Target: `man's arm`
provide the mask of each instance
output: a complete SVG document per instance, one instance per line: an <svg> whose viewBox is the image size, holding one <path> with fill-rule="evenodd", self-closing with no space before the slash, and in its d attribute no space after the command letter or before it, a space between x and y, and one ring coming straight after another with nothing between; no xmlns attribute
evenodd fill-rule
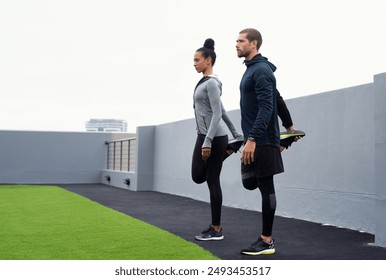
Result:
<svg viewBox="0 0 386 280"><path fill-rule="evenodd" d="M275 89L276 93L277 105L278 114L282 122L283 127L284 127L288 130L292 130L289 128L293 127L293 124L291 116L289 111L280 93L277 89Z"/></svg>

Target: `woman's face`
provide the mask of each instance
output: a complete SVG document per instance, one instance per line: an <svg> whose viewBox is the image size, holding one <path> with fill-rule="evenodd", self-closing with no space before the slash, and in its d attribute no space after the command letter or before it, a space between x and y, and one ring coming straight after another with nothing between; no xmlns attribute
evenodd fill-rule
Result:
<svg viewBox="0 0 386 280"><path fill-rule="evenodd" d="M193 60L194 60L194 67L198 73L200 73L205 72L205 71L210 64L210 57L209 57L205 59L201 52L195 52Z"/></svg>

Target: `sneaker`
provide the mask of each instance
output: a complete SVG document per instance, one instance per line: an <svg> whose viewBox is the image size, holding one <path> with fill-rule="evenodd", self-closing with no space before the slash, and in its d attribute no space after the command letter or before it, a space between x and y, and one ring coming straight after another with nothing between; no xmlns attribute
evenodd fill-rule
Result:
<svg viewBox="0 0 386 280"><path fill-rule="evenodd" d="M280 146L284 147L287 149L294 142L296 137L303 137L306 135L305 132L299 130L296 130L292 131L280 132Z"/></svg>
<svg viewBox="0 0 386 280"><path fill-rule="evenodd" d="M229 152L227 151L231 150L234 152L232 153L237 153L242 145L243 145L244 139L241 135L229 141L227 146L226 149L223 160L224 160L231 155L227 153Z"/></svg>
<svg viewBox="0 0 386 280"><path fill-rule="evenodd" d="M270 254L274 254L275 252L274 242L272 239L271 243L267 243L260 238L257 241L250 245L250 247L246 249L242 249L240 253L242 254L254 256L261 255Z"/></svg>
<svg viewBox="0 0 386 280"><path fill-rule="evenodd" d="M224 239L224 237L222 233L222 229L218 232L214 230L212 226L209 226L209 228L205 229L200 235L196 236L195 237L196 240L203 241L220 240Z"/></svg>
<svg viewBox="0 0 386 280"><path fill-rule="evenodd" d="M238 150L239 150L242 145L244 141L243 135L242 137L241 135L229 141L227 146L226 150L233 150L235 154Z"/></svg>

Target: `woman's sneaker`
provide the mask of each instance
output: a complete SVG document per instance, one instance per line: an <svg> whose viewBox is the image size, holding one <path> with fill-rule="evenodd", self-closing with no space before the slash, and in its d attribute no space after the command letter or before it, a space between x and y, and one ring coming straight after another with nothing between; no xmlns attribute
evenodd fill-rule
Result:
<svg viewBox="0 0 386 280"><path fill-rule="evenodd" d="M205 229L200 235L196 236L195 237L196 240L203 241L221 240L225 238L224 237L222 233L222 228L219 232L215 231L213 227L211 226L208 227L210 228Z"/></svg>
<svg viewBox="0 0 386 280"><path fill-rule="evenodd" d="M227 149L228 150L233 150L235 154L238 150L239 150L242 145L244 141L244 137L240 135L236 138L232 139L228 142Z"/></svg>
<svg viewBox="0 0 386 280"><path fill-rule="evenodd" d="M244 137L241 135L240 135L233 139L232 139L229 141L227 146L226 151L224 154L224 156L223 160L224 160L232 154L235 153L237 153L243 144L244 140Z"/></svg>
<svg viewBox="0 0 386 280"><path fill-rule="evenodd" d="M274 254L275 252L274 242L272 239L271 243L267 243L260 238L257 241L250 245L250 247L246 249L242 249L240 253L242 254L254 256L261 255L270 254Z"/></svg>

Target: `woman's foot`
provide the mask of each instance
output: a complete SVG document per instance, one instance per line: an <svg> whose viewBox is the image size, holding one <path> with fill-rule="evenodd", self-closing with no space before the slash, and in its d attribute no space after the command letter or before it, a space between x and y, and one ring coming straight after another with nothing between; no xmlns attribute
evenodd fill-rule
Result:
<svg viewBox="0 0 386 280"><path fill-rule="evenodd" d="M201 234L197 236L195 236L195 239L201 241L213 241L223 240L224 238L223 234L222 233L222 228L220 227L219 231L216 231L211 224L207 229L203 230Z"/></svg>
<svg viewBox="0 0 386 280"><path fill-rule="evenodd" d="M224 156L223 160L224 160L232 154L238 152L244 141L243 135L242 137L241 135L229 141L227 146L226 151L224 154Z"/></svg>

